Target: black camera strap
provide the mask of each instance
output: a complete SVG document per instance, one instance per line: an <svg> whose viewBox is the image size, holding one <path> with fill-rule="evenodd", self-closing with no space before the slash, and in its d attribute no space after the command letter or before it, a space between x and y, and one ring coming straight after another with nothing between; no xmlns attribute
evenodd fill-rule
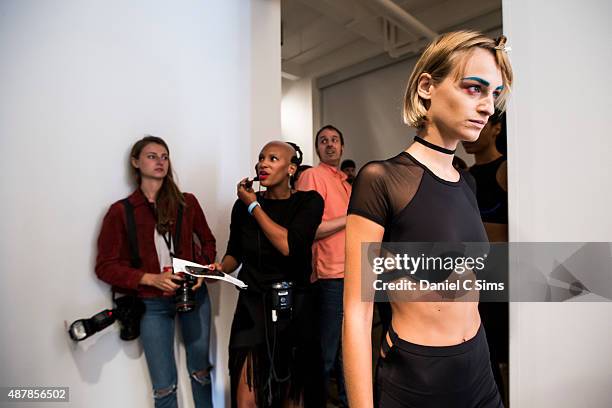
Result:
<svg viewBox="0 0 612 408"><path fill-rule="evenodd" d="M179 250L180 246L181 231L183 215L183 206L179 204L179 208L178 208L176 224L175 231L174 243L175 247L175 252Z"/></svg>
<svg viewBox="0 0 612 408"><path fill-rule="evenodd" d="M138 240L136 230L135 218L134 213L134 206L130 203L128 198L121 200L125 210L127 232L128 238L128 242L130 254L130 263L133 268L139 268L143 265L140 257L138 246Z"/></svg>
<svg viewBox="0 0 612 408"><path fill-rule="evenodd" d="M124 207L126 220L126 227L128 239L128 244L130 255L130 267L137 269L142 266L142 260L140 256L136 226L134 211L134 207L127 197L121 201ZM174 239L175 249L180 248L180 239L183 215L183 206L180 204L177 214L177 220ZM112 287L112 298L114 302L116 292L115 287ZM168 246L170 244L166 242Z"/></svg>
<svg viewBox="0 0 612 408"><path fill-rule="evenodd" d="M177 217L174 237L173 238L169 231L165 234L161 234L164 241L170 253L171 257L175 257L177 252L180 248L180 242L181 232L183 213L183 206L179 206L177 213ZM173 250L173 242L174 244L174 252Z"/></svg>
<svg viewBox="0 0 612 408"><path fill-rule="evenodd" d="M133 268L140 268L142 265L142 261L139 253L138 238L137 239L136 225L133 205L130 203L128 198L121 200L125 210L128 243L130 254L130 263ZM173 238L175 253L179 247L180 249L180 242L183 214L184 210L182 205L179 205L176 223L175 233ZM170 238L167 238L164 234L162 236L170 252L171 249Z"/></svg>
<svg viewBox="0 0 612 408"><path fill-rule="evenodd" d="M142 261L139 253L135 219L133 205L130 203L128 197L120 201L124 207L126 220L126 227L128 239L128 244L130 255L130 267L137 269L142 266ZM115 303L116 295L116 289L113 285L111 289L113 303ZM121 293L125 293L124 291L120 291Z"/></svg>

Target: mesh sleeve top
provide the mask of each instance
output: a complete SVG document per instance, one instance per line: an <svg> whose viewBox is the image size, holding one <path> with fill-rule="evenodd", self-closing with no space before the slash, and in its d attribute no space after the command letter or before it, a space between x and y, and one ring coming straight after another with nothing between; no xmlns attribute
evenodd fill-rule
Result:
<svg viewBox="0 0 612 408"><path fill-rule="evenodd" d="M486 242L487 238L482 222L474 193L466 181L464 173L460 171L461 176L457 183L441 179L407 152L403 152L394 157L383 161L372 161L362 168L354 183L348 213L364 217L384 227L383 242Z"/></svg>

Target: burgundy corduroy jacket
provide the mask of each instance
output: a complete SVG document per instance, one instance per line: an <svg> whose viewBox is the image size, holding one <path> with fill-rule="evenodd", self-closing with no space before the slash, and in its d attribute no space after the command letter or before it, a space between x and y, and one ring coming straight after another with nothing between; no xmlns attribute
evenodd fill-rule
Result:
<svg viewBox="0 0 612 408"><path fill-rule="evenodd" d="M97 276L103 281L119 289L137 290L140 297L155 297L163 295L163 291L151 286L138 285L144 273L160 273L160 267L154 241L155 218L143 193L138 189L127 198L133 206L140 257L142 262L141 268L137 269L131 267L126 221L125 208L121 201L112 204L104 219L98 240L98 252L95 269ZM201 207L193 194L184 193L186 204L183 214L180 242L180 248L175 248L175 255L180 258L193 261L202 264L208 264L214 262L216 253L215 244L215 239L210 230ZM194 234L199 239L200 243L194 243ZM173 227L171 232L174 237L175 231Z"/></svg>

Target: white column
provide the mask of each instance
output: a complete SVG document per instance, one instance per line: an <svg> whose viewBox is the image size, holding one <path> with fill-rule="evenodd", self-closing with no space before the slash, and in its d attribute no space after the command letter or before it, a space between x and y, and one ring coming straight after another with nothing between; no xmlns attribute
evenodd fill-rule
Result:
<svg viewBox="0 0 612 408"><path fill-rule="evenodd" d="M511 241L530 242L612 241L612 195L610 185L612 143L609 128L611 82L609 76L612 54L607 43L612 34L609 18L612 14L612 3L604 0L545 0L541 1L511 0L503 3L504 31L508 35L516 81L508 115L509 216ZM512 303L511 308L510 379L512 407L612 407L612 349L609 342L612 337L612 303Z"/></svg>

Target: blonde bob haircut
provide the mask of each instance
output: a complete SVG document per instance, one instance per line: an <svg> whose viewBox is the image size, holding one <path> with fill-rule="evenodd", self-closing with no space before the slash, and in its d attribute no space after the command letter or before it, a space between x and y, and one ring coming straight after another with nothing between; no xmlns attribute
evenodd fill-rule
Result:
<svg viewBox="0 0 612 408"><path fill-rule="evenodd" d="M506 102L513 80L512 68L508 59L506 49L506 37L502 36L495 40L489 38L478 32L472 31L458 31L444 34L435 39L424 51L412 72L404 96L403 117L405 124L419 129L425 126L427 111L426 101L419 96L417 90L420 76L424 73L431 75L434 84L440 84L448 75L453 74L457 80L462 76L469 55L477 47L489 50L494 55L502 76L503 88L495 103L496 110L505 111Z"/></svg>

